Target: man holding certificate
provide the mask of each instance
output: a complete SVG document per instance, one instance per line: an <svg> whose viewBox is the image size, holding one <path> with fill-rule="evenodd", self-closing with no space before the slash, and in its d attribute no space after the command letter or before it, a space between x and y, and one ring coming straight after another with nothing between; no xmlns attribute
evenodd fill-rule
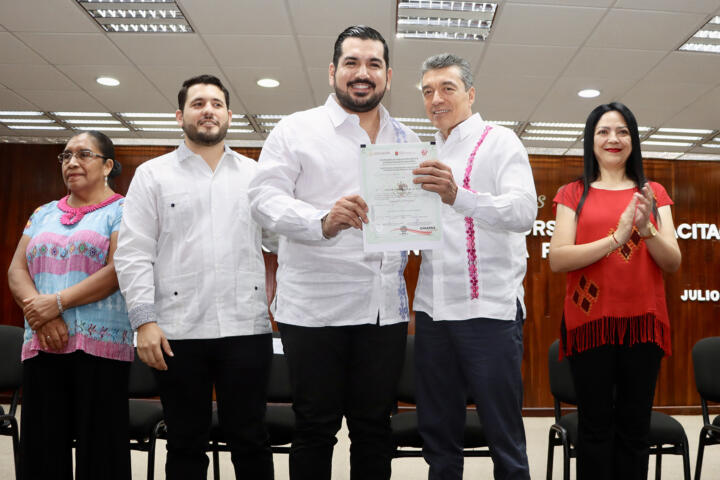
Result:
<svg viewBox="0 0 720 480"><path fill-rule="evenodd" d="M466 60L450 54L441 54L429 58L423 63L421 87L427 115L439 132L435 135L439 161L425 161L416 169L414 182L427 191L438 193L443 203L442 225L445 244L442 249L424 250L414 305L416 313L416 382L420 433L424 440L423 454L430 467L429 479L462 479L463 465L462 449L467 399L471 398L476 405L493 458L495 479L529 479L524 428L521 414L522 400L521 362L523 354L522 331L525 318L522 281L526 271L526 231L530 230L537 213L536 194L529 161L523 145L511 130L486 122L471 110L475 97L470 66Z"/></svg>
<svg viewBox="0 0 720 480"><path fill-rule="evenodd" d="M329 69L329 82L334 91L323 106L293 114L279 122L265 142L259 161L259 171L248 189L253 217L263 226L280 234L278 281L274 315L281 333L284 350L289 363L296 427L289 458L290 479L330 480L333 448L342 418L346 418L352 444L350 460L353 479L389 480L393 447L390 435L389 415L395 402L395 392L404 357L409 309L403 273L408 255L400 252L364 252L362 228L368 221L368 205L360 194L360 167L361 145L418 142L416 134L392 118L380 102L390 85L392 75L386 41L375 29L355 25L339 34Z"/></svg>

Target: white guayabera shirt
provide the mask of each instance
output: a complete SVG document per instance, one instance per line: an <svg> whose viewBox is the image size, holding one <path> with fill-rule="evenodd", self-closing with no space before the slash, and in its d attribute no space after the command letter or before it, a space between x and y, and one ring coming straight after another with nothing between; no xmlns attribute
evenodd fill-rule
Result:
<svg viewBox="0 0 720 480"><path fill-rule="evenodd" d="M524 291L522 285L527 263L526 232L531 229L537 213L536 191L526 150L512 130L483 121L479 114L474 114L454 128L446 140L440 133L435 134L439 160L451 167L459 191L452 207L443 203L443 248L424 252L414 302L414 310L425 312L435 320L463 320L480 317L504 320L515 320L518 300L523 304Z"/></svg>
<svg viewBox="0 0 720 480"><path fill-rule="evenodd" d="M135 329L147 322L156 321L169 339L203 339L266 333L271 331L267 307L264 263L261 250L261 227L251 218L247 196L247 188L258 167L256 162L225 147L225 152L214 172L199 155L194 154L183 142L175 151L148 161L137 168L126 197L122 223L114 260L121 290L126 299L131 323Z"/></svg>
<svg viewBox="0 0 720 480"><path fill-rule="evenodd" d="M360 145L371 143L357 116L343 111L332 94L323 106L294 114L282 120L274 129L265 142L259 161L259 171L251 183L249 193L253 215L263 227L280 234L275 319L282 323L311 327L374 324L379 321L383 325L407 321L410 315L403 273L407 260L406 252L363 253L362 231L353 228L342 231L330 240L323 238L320 220L341 197L360 193ZM417 142L418 138L412 131L392 118L384 107L380 106L380 126L376 144Z"/></svg>

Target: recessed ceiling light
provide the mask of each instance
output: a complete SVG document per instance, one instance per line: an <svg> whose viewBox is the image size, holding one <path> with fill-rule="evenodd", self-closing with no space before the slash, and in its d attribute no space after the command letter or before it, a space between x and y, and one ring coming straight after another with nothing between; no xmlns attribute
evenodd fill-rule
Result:
<svg viewBox="0 0 720 480"><path fill-rule="evenodd" d="M257 81L257 85L266 88L273 88L278 87L280 83L276 80L271 78L264 78Z"/></svg>
<svg viewBox="0 0 720 480"><path fill-rule="evenodd" d="M107 86L117 86L120 84L119 80L118 80L114 78L105 76L101 76L96 79L96 82L102 85Z"/></svg>
<svg viewBox="0 0 720 480"><path fill-rule="evenodd" d="M599 96L600 95L600 91L596 89L583 89L578 92L577 95L583 98L594 98Z"/></svg>

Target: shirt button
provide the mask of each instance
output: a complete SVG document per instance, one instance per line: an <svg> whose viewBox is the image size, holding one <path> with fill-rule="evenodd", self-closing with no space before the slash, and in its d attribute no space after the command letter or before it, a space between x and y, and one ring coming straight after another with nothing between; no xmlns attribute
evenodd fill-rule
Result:
<svg viewBox="0 0 720 480"><path fill-rule="evenodd" d="M171 203L171 205L170 206L174 208L175 207L175 203Z"/></svg>
<svg viewBox="0 0 720 480"><path fill-rule="evenodd" d="M178 294L177 290L176 292L175 290L174 295L177 296Z"/></svg>

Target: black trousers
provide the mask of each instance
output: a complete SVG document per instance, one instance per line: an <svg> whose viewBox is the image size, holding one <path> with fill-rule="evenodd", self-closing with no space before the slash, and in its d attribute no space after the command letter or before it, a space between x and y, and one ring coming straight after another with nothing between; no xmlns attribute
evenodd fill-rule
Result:
<svg viewBox="0 0 720 480"><path fill-rule="evenodd" d="M648 439L651 412L657 377L663 352L658 346L652 343L630 345L604 345L569 357L578 403L577 480L603 479L614 480L647 478L649 448Z"/></svg>
<svg viewBox="0 0 720 480"><path fill-rule="evenodd" d="M72 447L73 438L77 438L76 457L76 480L95 480L100 479L131 480L128 419L128 380L130 363L102 358L77 351L69 354L54 354L41 352L35 357L25 360L23 367L23 390L21 416L21 475L24 480L73 480Z"/></svg>
<svg viewBox="0 0 720 480"><path fill-rule="evenodd" d="M462 480L464 463L462 451L468 396L474 401L489 447L494 466L494 479L499 480L530 480L522 411L523 388L521 370L523 351L523 320L520 304L514 321L480 318L457 321L436 321L424 312L416 312L415 369L419 431L423 439L423 455L429 466L429 480Z"/></svg>
<svg viewBox="0 0 720 480"><path fill-rule="evenodd" d="M296 430L291 447L289 463L291 480L330 480L333 449L343 416L346 418L351 442L350 453L350 479L355 480L386 480L390 478L393 447L389 418L396 401L395 394L404 359L407 333L407 322L385 326L369 325L331 327L303 327L279 323L284 350L288 360L293 394L293 406L296 416Z"/></svg>
<svg viewBox="0 0 720 480"><path fill-rule="evenodd" d="M190 479L206 479L209 460L206 453L211 422L213 385L215 387L219 420L224 436L230 446L236 479L259 480L270 480L274 477L272 456L267 430L264 422L268 381L272 355L272 336L267 334L196 340L170 340L174 356L164 358L168 366L168 371L155 371L159 384L168 436L166 467L167 480Z"/></svg>

